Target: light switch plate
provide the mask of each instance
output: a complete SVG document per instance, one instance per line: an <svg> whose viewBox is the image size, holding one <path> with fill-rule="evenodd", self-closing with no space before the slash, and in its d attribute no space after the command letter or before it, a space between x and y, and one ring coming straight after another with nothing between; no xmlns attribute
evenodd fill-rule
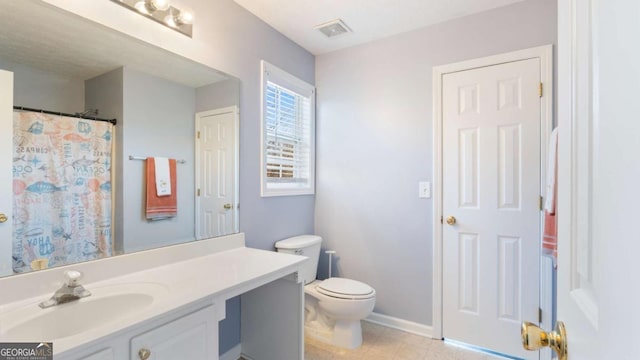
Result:
<svg viewBox="0 0 640 360"><path fill-rule="evenodd" d="M419 198L431 198L431 186L430 182L424 181L420 181L419 184Z"/></svg>

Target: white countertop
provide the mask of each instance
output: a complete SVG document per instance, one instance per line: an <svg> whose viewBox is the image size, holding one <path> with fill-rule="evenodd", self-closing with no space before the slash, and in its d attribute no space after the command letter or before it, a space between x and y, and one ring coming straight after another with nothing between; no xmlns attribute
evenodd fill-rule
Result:
<svg viewBox="0 0 640 360"><path fill-rule="evenodd" d="M147 283L158 284L167 290L158 295L152 304L141 310L76 335L58 339L19 339L23 341L53 341L56 355L94 341L184 306L206 298L213 298L220 302L298 271L302 263L308 259L304 257L249 248L240 247L152 268L92 283L82 283L87 290L98 292L102 288L125 284ZM52 293L42 295L0 306L0 342L15 341L2 335L2 329L8 329L13 325L6 320L11 312L28 307L33 315L46 311L56 311L55 307L43 310L37 306L40 302L50 297ZM77 301L91 301L91 296ZM74 306L73 302L58 306ZM85 272L91 272L90 266Z"/></svg>

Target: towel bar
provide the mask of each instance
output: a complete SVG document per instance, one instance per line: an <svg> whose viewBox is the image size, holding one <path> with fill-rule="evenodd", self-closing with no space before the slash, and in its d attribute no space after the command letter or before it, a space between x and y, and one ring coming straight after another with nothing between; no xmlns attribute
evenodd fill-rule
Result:
<svg viewBox="0 0 640 360"><path fill-rule="evenodd" d="M129 155L129 160L145 160L148 158L146 157L145 157ZM187 161L183 159L179 160L176 160L176 162L181 164L185 164Z"/></svg>

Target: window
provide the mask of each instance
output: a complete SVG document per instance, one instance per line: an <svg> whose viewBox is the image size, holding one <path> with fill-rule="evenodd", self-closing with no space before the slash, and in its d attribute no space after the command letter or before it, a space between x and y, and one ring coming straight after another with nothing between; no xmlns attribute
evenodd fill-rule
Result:
<svg viewBox="0 0 640 360"><path fill-rule="evenodd" d="M262 98L261 191L262 196L278 196L314 194L315 140L315 90L313 86L262 60Z"/></svg>

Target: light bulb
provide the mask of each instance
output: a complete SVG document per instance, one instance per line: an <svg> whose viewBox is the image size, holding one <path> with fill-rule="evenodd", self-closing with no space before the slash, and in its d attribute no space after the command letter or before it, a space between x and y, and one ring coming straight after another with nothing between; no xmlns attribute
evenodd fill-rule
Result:
<svg viewBox="0 0 640 360"><path fill-rule="evenodd" d="M181 11L178 17L179 22L183 24L192 24L193 20L193 15L191 12L185 11Z"/></svg>
<svg viewBox="0 0 640 360"><path fill-rule="evenodd" d="M156 10L165 11L169 9L170 5L168 0L151 0L150 3Z"/></svg>
<svg viewBox="0 0 640 360"><path fill-rule="evenodd" d="M135 3L134 8L143 14L150 15L156 11L167 11L170 7L168 0L143 0Z"/></svg>
<svg viewBox="0 0 640 360"><path fill-rule="evenodd" d="M173 28L175 28L177 27L175 15L174 17L171 13L165 17L164 20L165 24Z"/></svg>
<svg viewBox="0 0 640 360"><path fill-rule="evenodd" d="M184 11L180 12L176 9L172 9L168 15L164 18L164 22L169 26L175 28L187 24L191 24L193 20L193 16L190 12Z"/></svg>
<svg viewBox="0 0 640 360"><path fill-rule="evenodd" d="M140 12L141 13L149 15L150 14L148 9L146 1L137 1L134 6L136 10Z"/></svg>

